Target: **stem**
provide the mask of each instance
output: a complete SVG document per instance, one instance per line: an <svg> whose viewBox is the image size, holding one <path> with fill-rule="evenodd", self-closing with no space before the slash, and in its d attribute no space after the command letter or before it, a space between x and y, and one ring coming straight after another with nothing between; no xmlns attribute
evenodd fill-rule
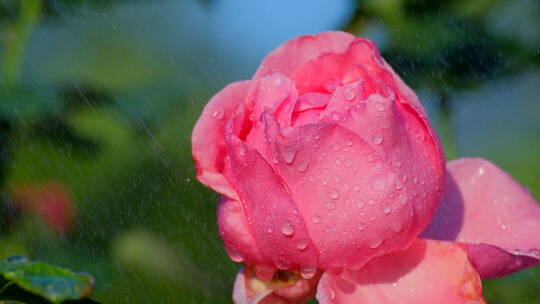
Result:
<svg viewBox="0 0 540 304"><path fill-rule="evenodd" d="M4 76L5 87L10 88L18 82L20 77L20 73L25 46L26 46L30 35L34 27L38 24L41 14L42 0L20 0L19 16L19 20L7 29L7 35L4 48L4 61L2 67L2 72Z"/></svg>

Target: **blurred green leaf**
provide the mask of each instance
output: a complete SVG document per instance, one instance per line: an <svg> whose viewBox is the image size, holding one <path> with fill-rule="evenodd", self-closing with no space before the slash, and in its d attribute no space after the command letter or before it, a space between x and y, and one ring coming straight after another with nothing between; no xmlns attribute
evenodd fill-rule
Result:
<svg viewBox="0 0 540 304"><path fill-rule="evenodd" d="M87 298L92 294L94 280L89 274L83 273L76 273L64 268L37 261L30 261L23 257L12 257L0 262L0 272L6 279L10 281L9 284L13 283L25 290L42 297L54 303L60 303L69 300L77 300ZM2 296L2 292L0 292L0 299Z"/></svg>

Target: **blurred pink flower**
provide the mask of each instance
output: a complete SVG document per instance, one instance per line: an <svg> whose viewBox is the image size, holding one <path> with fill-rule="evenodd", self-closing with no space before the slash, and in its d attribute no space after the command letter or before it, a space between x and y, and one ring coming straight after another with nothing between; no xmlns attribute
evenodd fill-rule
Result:
<svg viewBox="0 0 540 304"><path fill-rule="evenodd" d="M58 235L66 234L72 226L75 218L75 211L68 191L60 182L43 182L45 183L22 185L16 185L12 187L12 194L14 202L18 208L31 212L38 216L52 232Z"/></svg>
<svg viewBox="0 0 540 304"><path fill-rule="evenodd" d="M482 159L464 159L450 162L446 169L440 144L417 97L382 58L373 42L341 32L327 32L316 35L299 37L285 43L266 57L252 79L230 84L212 98L205 108L193 131L192 144L199 180L222 195L218 210L219 230L231 259L247 264L237 277L234 296L235 303L304 303L316 290L320 303L483 303L480 278L500 276L540 262L540 207L528 192L497 167Z"/></svg>

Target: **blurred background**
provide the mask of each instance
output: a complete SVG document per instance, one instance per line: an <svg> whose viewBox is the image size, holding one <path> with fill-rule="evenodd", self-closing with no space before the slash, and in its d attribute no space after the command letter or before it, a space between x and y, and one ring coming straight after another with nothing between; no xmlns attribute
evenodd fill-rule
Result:
<svg viewBox="0 0 540 304"><path fill-rule="evenodd" d="M288 39L303 34L342 29L375 41L388 61L421 98L443 142L448 159L465 156L480 156L491 160L510 173L540 199L540 0L359 0L294 1L188 0L165 0L147 1L125 0L0 0L0 259L17 253L91 273L98 279L94 298L104 303L230 303L232 282L240 265L229 261L217 235L215 211L217 195L197 183L190 154L191 128L208 99L230 81L250 78L264 55ZM540 269L530 269L502 279L484 281L485 295L489 303L540 303Z"/></svg>

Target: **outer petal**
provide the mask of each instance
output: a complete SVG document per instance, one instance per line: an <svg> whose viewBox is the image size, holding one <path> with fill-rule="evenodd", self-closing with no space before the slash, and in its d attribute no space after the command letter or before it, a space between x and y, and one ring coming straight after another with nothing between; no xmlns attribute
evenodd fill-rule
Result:
<svg viewBox="0 0 540 304"><path fill-rule="evenodd" d="M257 277L252 266L246 266L240 270L235 281L233 293L233 301L237 304L303 304L315 295L316 287L321 274L318 274L311 279L307 280L303 279L292 273L285 273L289 278L280 278L279 273L269 280L262 280Z"/></svg>
<svg viewBox="0 0 540 304"><path fill-rule="evenodd" d="M244 214L244 211L242 205L239 201L222 197L218 207L218 221L219 233L225 244L225 246L231 259L238 262L243 261L249 263L253 263L262 259L256 243L254 239Z"/></svg>
<svg viewBox="0 0 540 304"><path fill-rule="evenodd" d="M485 160L476 158L469 158L452 161L448 163L448 176L443 200L430 226L423 232L422 237L444 240L453 240L464 243L474 264L483 278L501 276L526 267L540 264L540 206L526 189L513 180L511 176L493 164Z"/></svg>
<svg viewBox="0 0 540 304"><path fill-rule="evenodd" d="M237 109L244 101L247 95L251 81L241 81L232 83L219 92L208 102L194 128L192 135L192 152L196 165L199 181L207 186L224 195L234 199L238 199L236 192L227 180L223 177L223 170L225 155L225 139L224 132L225 124L234 116Z"/></svg>
<svg viewBox="0 0 540 304"><path fill-rule="evenodd" d="M294 269L299 270L305 267L313 268L317 264L318 254L312 243L307 229L295 203L290 196L286 187L281 178L259 152L248 145L233 135L232 130L227 130L227 146L229 158L227 168L227 177L235 187L239 195L250 231L258 247L262 257L256 264L276 267L280 269Z"/></svg>
<svg viewBox="0 0 540 304"><path fill-rule="evenodd" d="M417 239L407 250L392 253L369 262L362 270L352 272L346 271L340 276L325 273L321 279L317 293L317 298L321 304L337 303L342 304L393 304L397 303L412 304L420 303L443 304L461 304L484 303L481 294L482 290L480 279L474 268L470 263L465 252L460 246L450 243Z"/></svg>
<svg viewBox="0 0 540 304"><path fill-rule="evenodd" d="M325 32L314 35L301 36L290 40L273 51L264 59L254 76L254 79L275 73L279 73L290 76L297 67L310 60L318 57L325 53L340 53L345 51L350 43L356 38L352 35L344 32Z"/></svg>

